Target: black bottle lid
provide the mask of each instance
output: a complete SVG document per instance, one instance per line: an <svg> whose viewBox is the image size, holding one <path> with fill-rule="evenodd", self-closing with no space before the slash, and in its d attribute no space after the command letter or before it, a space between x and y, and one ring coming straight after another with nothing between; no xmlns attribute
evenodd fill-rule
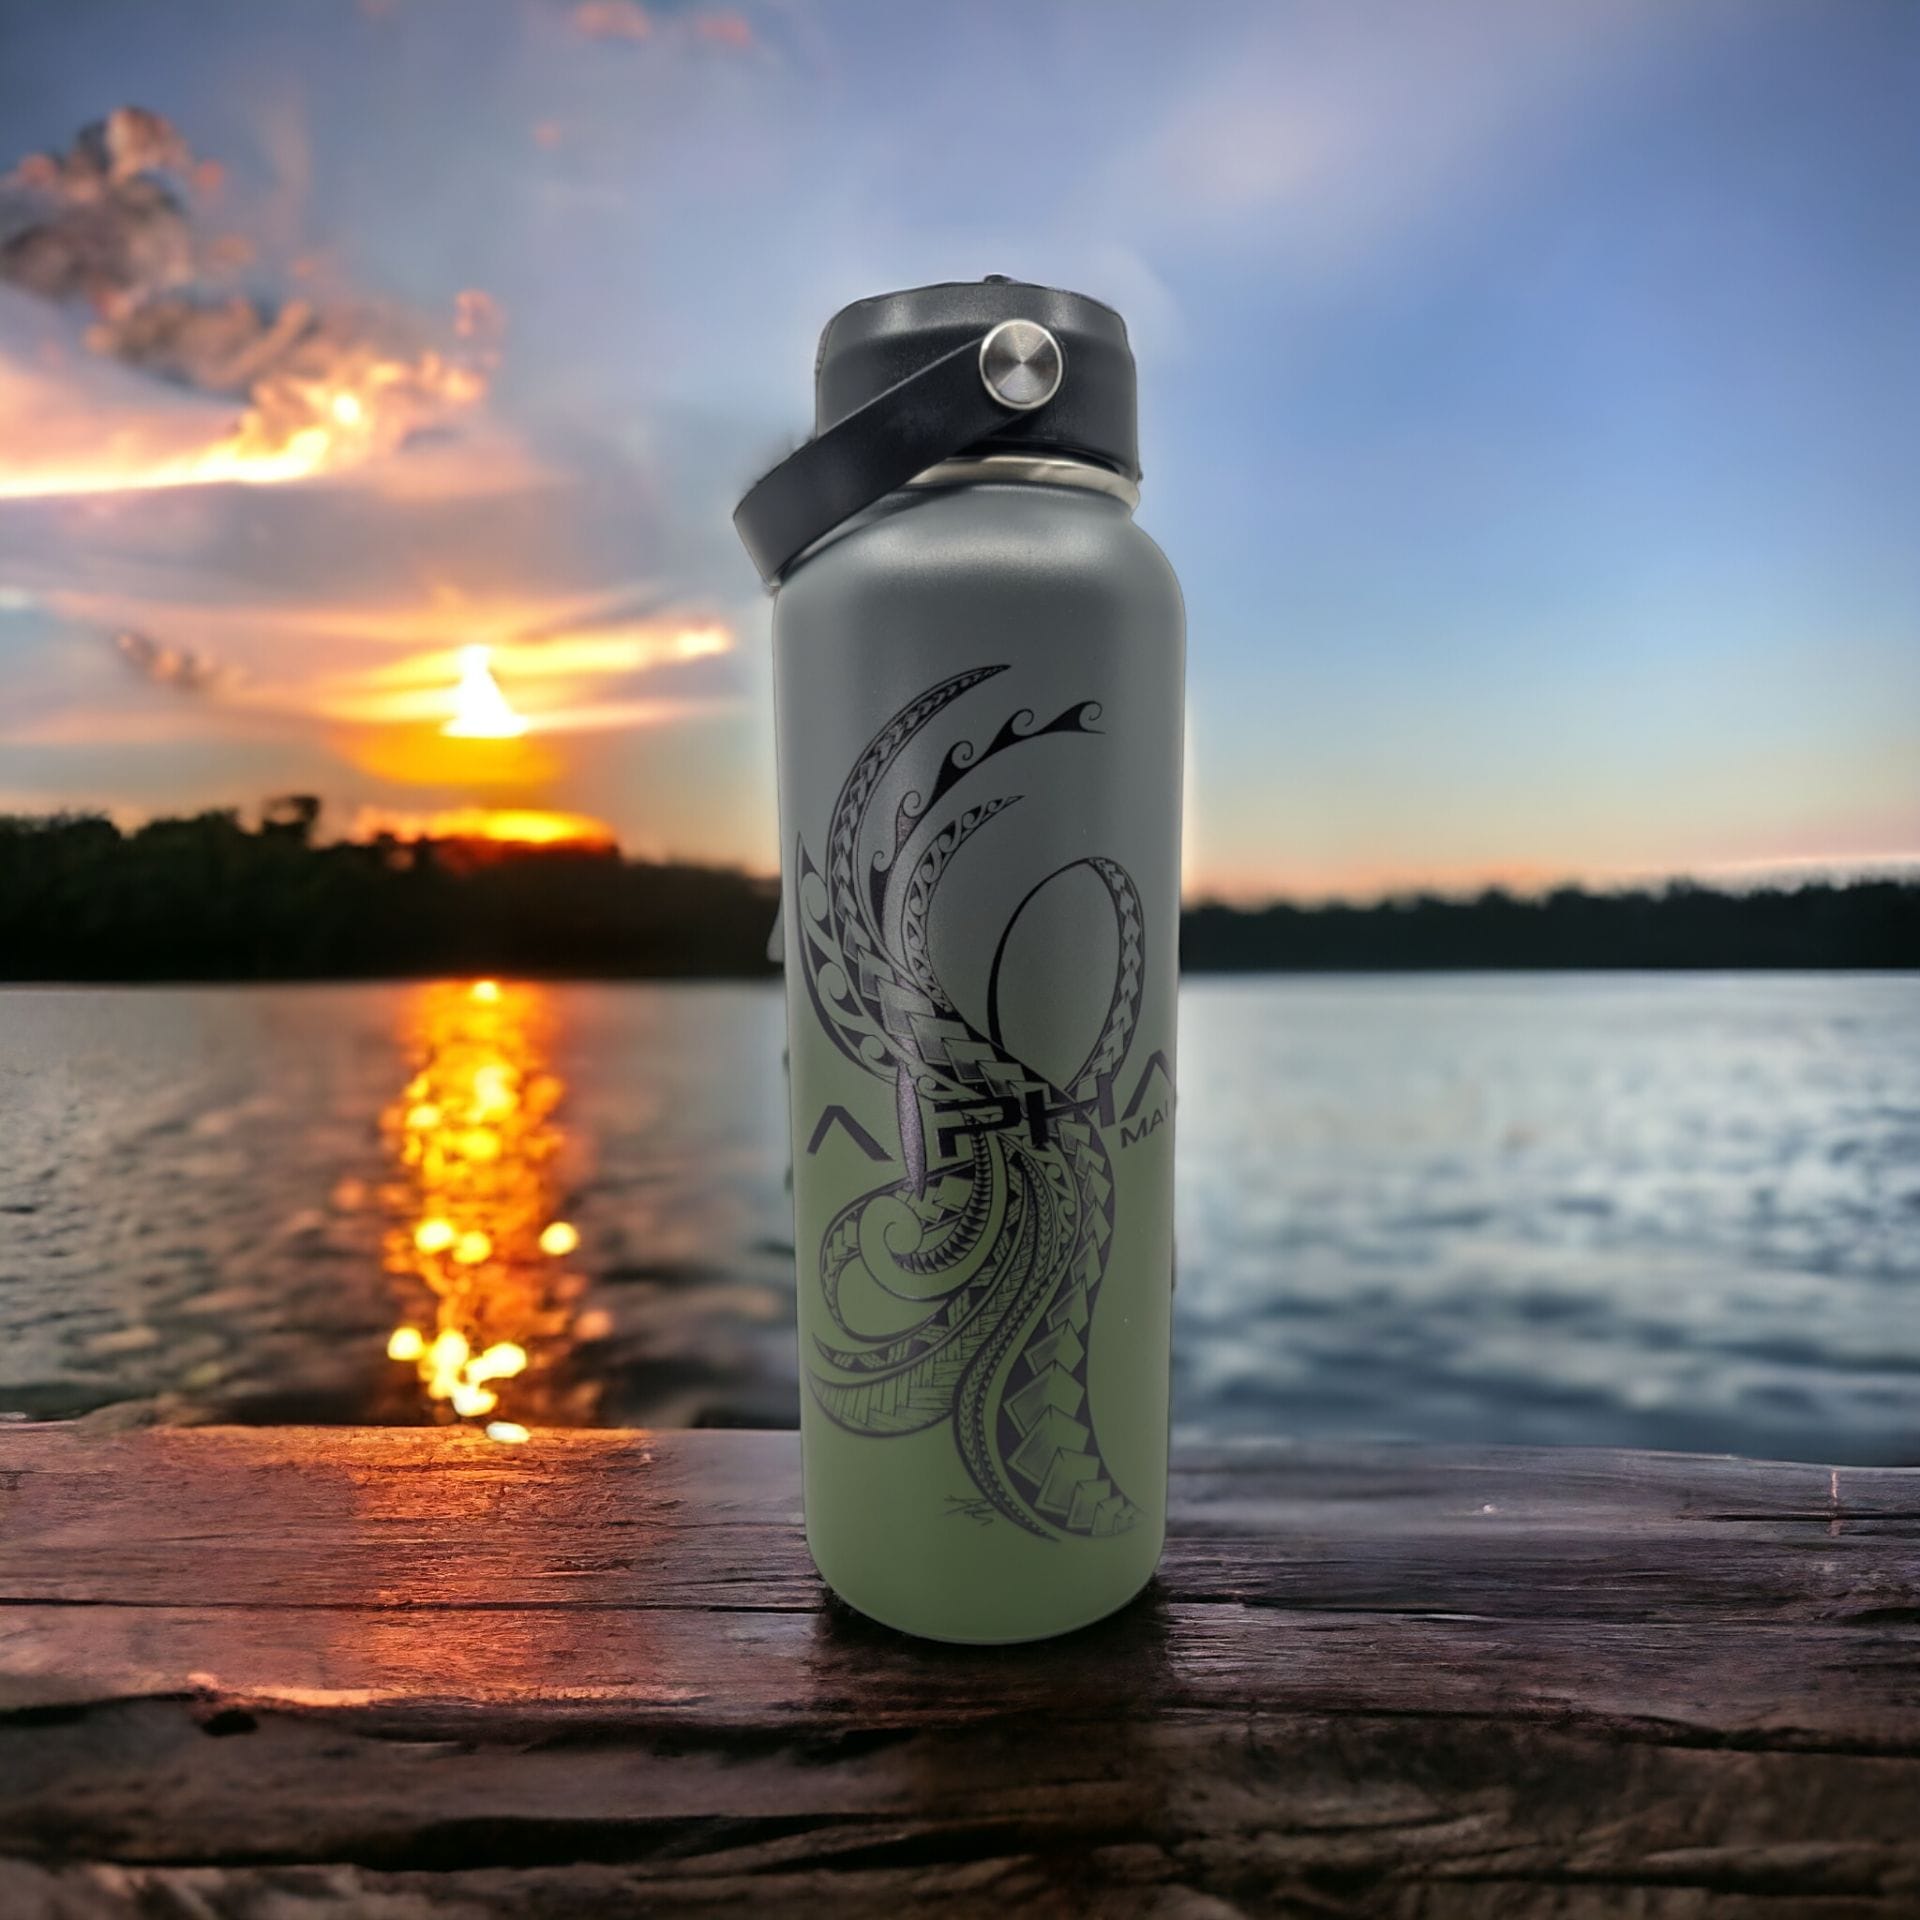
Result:
<svg viewBox="0 0 1920 1920"><path fill-rule="evenodd" d="M1088 459L1137 480L1136 376L1125 323L1114 309L1078 293L992 276L980 282L952 282L874 296L846 306L830 320L823 333L816 363L816 433L824 432L911 374L1004 321L1027 320L1046 328L1060 344L1065 372L1059 391L1043 409L1005 415L992 432L962 450L969 454L1005 452Z"/></svg>
<svg viewBox="0 0 1920 1920"><path fill-rule="evenodd" d="M769 585L813 542L922 471L948 458L1006 454L1089 461L1137 481L1136 382L1124 321L1116 311L1083 295L992 276L980 282L952 282L870 297L840 310L824 330L816 363L815 436L752 488L735 511L736 528Z"/></svg>

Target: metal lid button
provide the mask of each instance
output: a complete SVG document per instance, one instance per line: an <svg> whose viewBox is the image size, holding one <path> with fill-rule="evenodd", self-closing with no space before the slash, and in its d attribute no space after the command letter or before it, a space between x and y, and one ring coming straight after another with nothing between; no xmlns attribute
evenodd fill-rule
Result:
<svg viewBox="0 0 1920 1920"><path fill-rule="evenodd" d="M1013 319L994 326L980 343L980 374L989 394L999 403L1016 412L1032 412L1050 401L1059 389L1064 373L1064 356L1058 340L1047 328L1029 320Z"/></svg>

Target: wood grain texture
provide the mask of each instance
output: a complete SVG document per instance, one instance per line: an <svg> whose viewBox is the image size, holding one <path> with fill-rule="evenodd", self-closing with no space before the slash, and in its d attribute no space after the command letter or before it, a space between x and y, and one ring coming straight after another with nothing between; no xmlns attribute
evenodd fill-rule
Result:
<svg viewBox="0 0 1920 1920"><path fill-rule="evenodd" d="M1250 1447L1186 1455L1175 1468L1171 1545L1155 1588L1115 1620L1040 1648L955 1650L910 1643L825 1602L799 1534L792 1435L561 1433L502 1448L457 1431L280 1430L102 1435L28 1427L0 1432L0 1915L251 1919L720 1912L751 1901L772 1914L1392 1915L1879 1916L1920 1913L1920 1474L1612 1453Z"/></svg>

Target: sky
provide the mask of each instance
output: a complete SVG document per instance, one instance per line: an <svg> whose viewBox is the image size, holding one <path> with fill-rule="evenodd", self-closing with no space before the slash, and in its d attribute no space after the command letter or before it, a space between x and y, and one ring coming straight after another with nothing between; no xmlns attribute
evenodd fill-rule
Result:
<svg viewBox="0 0 1920 1920"><path fill-rule="evenodd" d="M0 0L1 171L0 316L0 810L104 808L127 820L313 791L340 832L476 807L561 809L607 822L632 852L775 866L767 601L730 530L734 499L806 429L817 332L839 304L886 288L995 272L1083 289L1127 315L1141 371L1144 526L1175 563L1189 609L1187 891L1233 898L1847 869L1920 859L1920 19L1908 0L1463 0L1226 4L636 5L630 0L196 0L195 6ZM448 736L475 646L525 734ZM51 222L96 251L84 286L7 246L9 223ZM70 158L80 128L130 104L166 120L121 125L110 178ZM100 235L139 201L150 162L180 206ZM238 293L251 303L225 332L196 321Z"/></svg>

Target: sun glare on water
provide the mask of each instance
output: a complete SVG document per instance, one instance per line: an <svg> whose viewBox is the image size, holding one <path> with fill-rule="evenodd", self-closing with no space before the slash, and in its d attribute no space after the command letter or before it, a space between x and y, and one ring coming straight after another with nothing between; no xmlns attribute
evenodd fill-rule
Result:
<svg viewBox="0 0 1920 1920"><path fill-rule="evenodd" d="M412 1313L388 1336L387 1357L413 1367L430 1403L462 1421L485 1422L489 1437L512 1444L528 1437L527 1415L577 1417L581 1409L556 1404L552 1371L573 1340L573 1308L584 1283L567 1261L580 1245L579 1232L560 1212L563 1132L555 1117L565 1085L547 1066L543 1036L546 1002L538 987L485 979L427 986L416 999L410 1033L418 1067L385 1117L384 1129L399 1175L390 1191L389 1270L420 1286L424 1313Z"/></svg>

